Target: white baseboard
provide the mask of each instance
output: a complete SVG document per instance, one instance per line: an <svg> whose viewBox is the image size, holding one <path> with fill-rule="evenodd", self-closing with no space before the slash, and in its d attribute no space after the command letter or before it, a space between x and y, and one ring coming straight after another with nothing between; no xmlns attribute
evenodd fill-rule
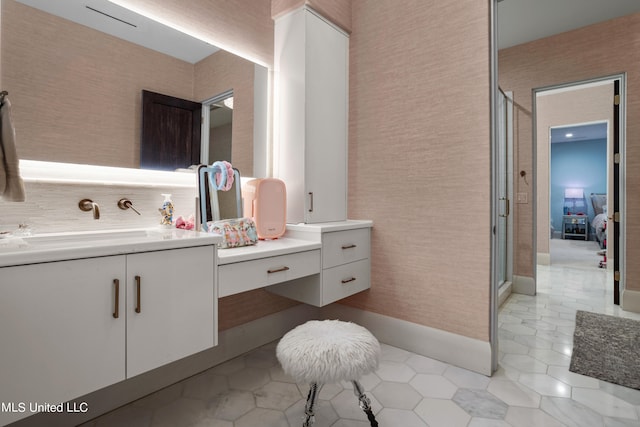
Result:
<svg viewBox="0 0 640 427"><path fill-rule="evenodd" d="M489 376L492 374L491 353L490 343L402 320L383 315L354 308L339 304L333 304L322 308L321 314L323 318L339 319L360 324L368 329L383 343L400 348Z"/></svg>
<svg viewBox="0 0 640 427"><path fill-rule="evenodd" d="M536 294L536 285L534 277L524 276L520 276L514 275L513 277L512 292L520 294L530 295L532 296Z"/></svg>
<svg viewBox="0 0 640 427"><path fill-rule="evenodd" d="M550 253L537 253L537 261L536 259L537 264L542 265L551 265L551 260Z"/></svg>
<svg viewBox="0 0 640 427"><path fill-rule="evenodd" d="M640 291L635 291L624 289L621 292L621 307L624 311L628 311L638 313L640 313Z"/></svg>

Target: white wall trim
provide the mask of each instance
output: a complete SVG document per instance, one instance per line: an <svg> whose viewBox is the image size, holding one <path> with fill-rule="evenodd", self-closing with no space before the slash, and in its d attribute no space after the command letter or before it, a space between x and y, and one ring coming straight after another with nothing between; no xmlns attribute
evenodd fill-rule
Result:
<svg viewBox="0 0 640 427"><path fill-rule="evenodd" d="M491 375L491 346L489 341L483 341L379 314L358 309L339 304L333 304L322 308L322 317L351 321L367 328L383 343L400 348L489 376Z"/></svg>
<svg viewBox="0 0 640 427"><path fill-rule="evenodd" d="M540 265L551 265L551 262L550 253L542 253L538 252L537 255L537 264Z"/></svg>
<svg viewBox="0 0 640 427"><path fill-rule="evenodd" d="M636 291L624 289L621 292L621 302L620 300L621 307L624 311L628 311L638 313L640 313L640 291Z"/></svg>
<svg viewBox="0 0 640 427"><path fill-rule="evenodd" d="M536 294L536 283L533 277L513 275L513 281L512 292L515 293L528 295L532 295L532 296Z"/></svg>

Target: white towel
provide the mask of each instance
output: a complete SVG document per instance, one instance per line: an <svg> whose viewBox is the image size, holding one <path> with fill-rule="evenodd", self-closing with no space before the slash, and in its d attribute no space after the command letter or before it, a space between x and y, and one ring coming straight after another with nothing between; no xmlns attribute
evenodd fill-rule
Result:
<svg viewBox="0 0 640 427"><path fill-rule="evenodd" d="M0 194L5 201L21 202L25 201L25 187L19 171L19 158L18 160L15 144L15 131L11 115L11 105L9 99L5 96L4 101L0 109L0 125L1 129L0 150Z"/></svg>

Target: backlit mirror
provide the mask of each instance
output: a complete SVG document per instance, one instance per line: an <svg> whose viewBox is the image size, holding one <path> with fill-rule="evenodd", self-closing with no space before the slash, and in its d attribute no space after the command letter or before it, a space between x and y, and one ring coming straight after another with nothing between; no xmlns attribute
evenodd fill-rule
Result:
<svg viewBox="0 0 640 427"><path fill-rule="evenodd" d="M1 55L2 89L9 91L17 135L18 156L23 159L136 168L140 166L140 146L142 115L142 91L146 90L201 103L227 91L233 91L234 106L233 111L231 154L230 162L245 176L261 176L266 168L262 163L267 157L267 89L268 71L261 66L173 30L105 0L2 0ZM159 46L147 45L145 40L160 41Z"/></svg>

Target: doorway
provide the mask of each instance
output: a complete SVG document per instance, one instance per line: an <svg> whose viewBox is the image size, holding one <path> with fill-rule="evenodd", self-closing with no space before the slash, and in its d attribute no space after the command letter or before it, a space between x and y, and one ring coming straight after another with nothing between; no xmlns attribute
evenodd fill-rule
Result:
<svg viewBox="0 0 640 427"><path fill-rule="evenodd" d="M224 160L232 163L233 111L233 90L231 89L202 102L202 132L201 163L210 165L217 161Z"/></svg>
<svg viewBox="0 0 640 427"><path fill-rule="evenodd" d="M580 257L590 255L595 268L599 267L601 261L606 261L605 266L613 271L608 287L613 289L614 304L619 304L620 284L624 255L622 238L624 225L613 212L620 212L620 206L624 204L624 194L620 159L624 157L624 144L619 136L624 127L620 122L624 117L620 109L624 95L621 90L624 86L624 74L603 78L538 89L534 90L534 150L536 181L535 235L536 239L536 265L554 264L553 247L568 249L576 238L585 240L584 247L589 246L585 252L571 262L578 262ZM566 136L573 133L570 129L589 129L592 125L599 129L598 124L606 126L604 155L606 162L604 175L606 183L598 175L593 165L588 165L584 155L587 150L578 144L573 144L562 147L553 146L553 134ZM564 168L571 166L576 171L574 176L563 176L561 184L553 183L552 151L563 152L568 148L580 150ZM607 246L604 253L598 254L601 250L593 240L598 236L598 225L593 223L597 207L602 208L602 203L597 201L604 196L607 222L604 237ZM562 198L561 210L558 214L557 199L553 209L553 192L556 199ZM574 245L577 250L579 245L577 241ZM556 167L556 175L561 170ZM572 123L573 128L565 126Z"/></svg>
<svg viewBox="0 0 640 427"><path fill-rule="evenodd" d="M606 267L607 228L606 213L609 199L607 166L609 139L609 121L589 123L574 123L558 126L551 126L549 134L550 161L549 168L549 239L549 263L553 265L592 270Z"/></svg>

